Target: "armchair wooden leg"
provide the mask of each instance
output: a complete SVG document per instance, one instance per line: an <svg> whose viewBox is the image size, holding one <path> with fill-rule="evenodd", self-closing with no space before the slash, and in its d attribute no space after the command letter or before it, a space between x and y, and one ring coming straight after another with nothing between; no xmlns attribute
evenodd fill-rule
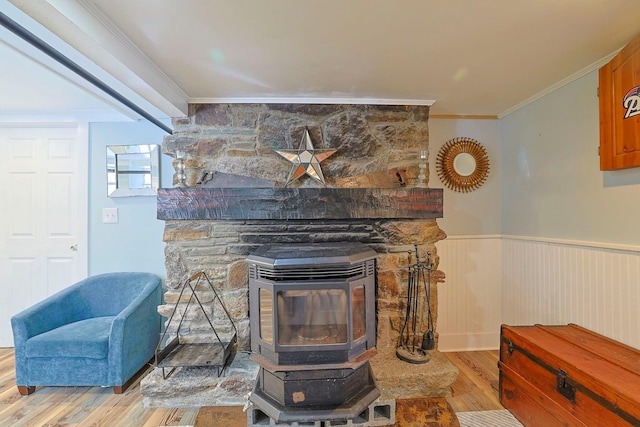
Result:
<svg viewBox="0 0 640 427"><path fill-rule="evenodd" d="M126 382L120 386L113 386L113 390L114 394L121 394L123 393L150 369L155 358L153 357L139 370Z"/></svg>
<svg viewBox="0 0 640 427"><path fill-rule="evenodd" d="M18 385L17 387L20 395L24 396L29 395L35 392L36 387L34 386L22 386Z"/></svg>

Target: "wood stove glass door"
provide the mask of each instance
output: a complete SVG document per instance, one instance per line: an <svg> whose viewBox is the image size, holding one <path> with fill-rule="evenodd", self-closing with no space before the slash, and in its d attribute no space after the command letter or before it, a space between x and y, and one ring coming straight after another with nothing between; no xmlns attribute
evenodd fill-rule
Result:
<svg viewBox="0 0 640 427"><path fill-rule="evenodd" d="M366 314L365 291L365 286L358 286L352 289L352 325L353 340L354 342L365 336L366 330Z"/></svg>
<svg viewBox="0 0 640 427"><path fill-rule="evenodd" d="M341 289L314 289L312 290L301 290L281 291L277 293L277 302L278 344L295 346L314 345L341 344L347 343L348 338L347 323L347 298L346 291Z"/></svg>
<svg viewBox="0 0 640 427"><path fill-rule="evenodd" d="M259 291L260 311L260 337L266 342L273 345L273 304L272 291L261 287Z"/></svg>

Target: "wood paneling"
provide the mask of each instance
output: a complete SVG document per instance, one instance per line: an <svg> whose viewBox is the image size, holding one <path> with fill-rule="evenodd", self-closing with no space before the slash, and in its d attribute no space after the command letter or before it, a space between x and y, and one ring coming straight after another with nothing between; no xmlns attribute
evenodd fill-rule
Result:
<svg viewBox="0 0 640 427"><path fill-rule="evenodd" d="M640 247L600 247L596 244L557 240L549 241L503 236L452 236L436 244L440 261L439 269L446 274L446 281L438 286L438 315L439 349L443 351L458 351L488 349L497 349L499 345L499 329L501 323L520 325L539 323L548 324L575 323L640 349L640 312L637 305L640 300Z"/></svg>
<svg viewBox="0 0 640 427"><path fill-rule="evenodd" d="M499 348L499 330L501 322L501 238L493 236L481 237L450 237L437 243L437 249L440 260L439 269L446 273L446 281L438 285L438 323L439 341L438 348L442 351L457 351L495 349Z"/></svg>
<svg viewBox="0 0 640 427"><path fill-rule="evenodd" d="M622 250L584 246L569 243L536 241L513 238L503 238L502 314L503 322L512 325L576 323L601 334L640 349L640 312L637 305L640 300L640 252L632 250Z"/></svg>

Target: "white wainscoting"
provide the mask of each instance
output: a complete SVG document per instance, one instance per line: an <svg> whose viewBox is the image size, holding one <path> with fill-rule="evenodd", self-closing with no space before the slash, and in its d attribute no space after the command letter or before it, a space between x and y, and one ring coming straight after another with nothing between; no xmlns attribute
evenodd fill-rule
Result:
<svg viewBox="0 0 640 427"><path fill-rule="evenodd" d="M558 324L575 323L636 348L640 348L640 247L605 245L595 243L554 240L540 240L517 237L503 236L503 257L502 304L503 322L511 325L528 324Z"/></svg>
<svg viewBox="0 0 640 427"><path fill-rule="evenodd" d="M499 348L499 328L502 323L514 325L575 323L632 346L640 349L640 247L549 239L491 235L487 236L451 236L437 245L440 262L439 268L447 274L446 282L439 285L438 312L439 350L444 351L459 351Z"/></svg>
<svg viewBox="0 0 640 427"><path fill-rule="evenodd" d="M437 249L440 260L439 269L446 273L446 282L438 286L438 326L439 337L438 348L442 351L457 351L495 349L499 348L499 330L502 318L501 313L501 278L502 240L500 236L451 236L437 244Z"/></svg>

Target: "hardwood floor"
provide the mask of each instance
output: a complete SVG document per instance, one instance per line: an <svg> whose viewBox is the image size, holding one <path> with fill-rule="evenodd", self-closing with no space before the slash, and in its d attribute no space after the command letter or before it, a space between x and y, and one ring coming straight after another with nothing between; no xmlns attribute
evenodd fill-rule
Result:
<svg viewBox="0 0 640 427"><path fill-rule="evenodd" d="M459 352L444 353L460 370L457 380L452 385L453 396L446 398L455 412L491 410L505 409L499 402L499 379L498 370L499 350L493 351Z"/></svg>
<svg viewBox="0 0 640 427"><path fill-rule="evenodd" d="M139 391L139 380L121 395L114 395L112 388L90 387L38 387L35 393L29 396L20 396L15 385L15 378L13 348L1 348L0 353L0 426L59 427L107 427L125 426L130 427L147 427L193 425L198 412L198 408L181 409L173 408L151 409L143 408Z"/></svg>
<svg viewBox="0 0 640 427"><path fill-rule="evenodd" d="M119 426L134 427L147 427L193 425L199 408L166 408L154 409L142 407L138 382L121 395L114 395L111 388L89 387L39 387L31 396L20 396L15 385L15 379L13 349L0 347L0 427L18 426L41 427L115 427ZM453 395L447 399L455 412L468 411L503 409L498 400L498 351L482 351L478 352L466 352L444 353L460 370L460 375L452 387Z"/></svg>

